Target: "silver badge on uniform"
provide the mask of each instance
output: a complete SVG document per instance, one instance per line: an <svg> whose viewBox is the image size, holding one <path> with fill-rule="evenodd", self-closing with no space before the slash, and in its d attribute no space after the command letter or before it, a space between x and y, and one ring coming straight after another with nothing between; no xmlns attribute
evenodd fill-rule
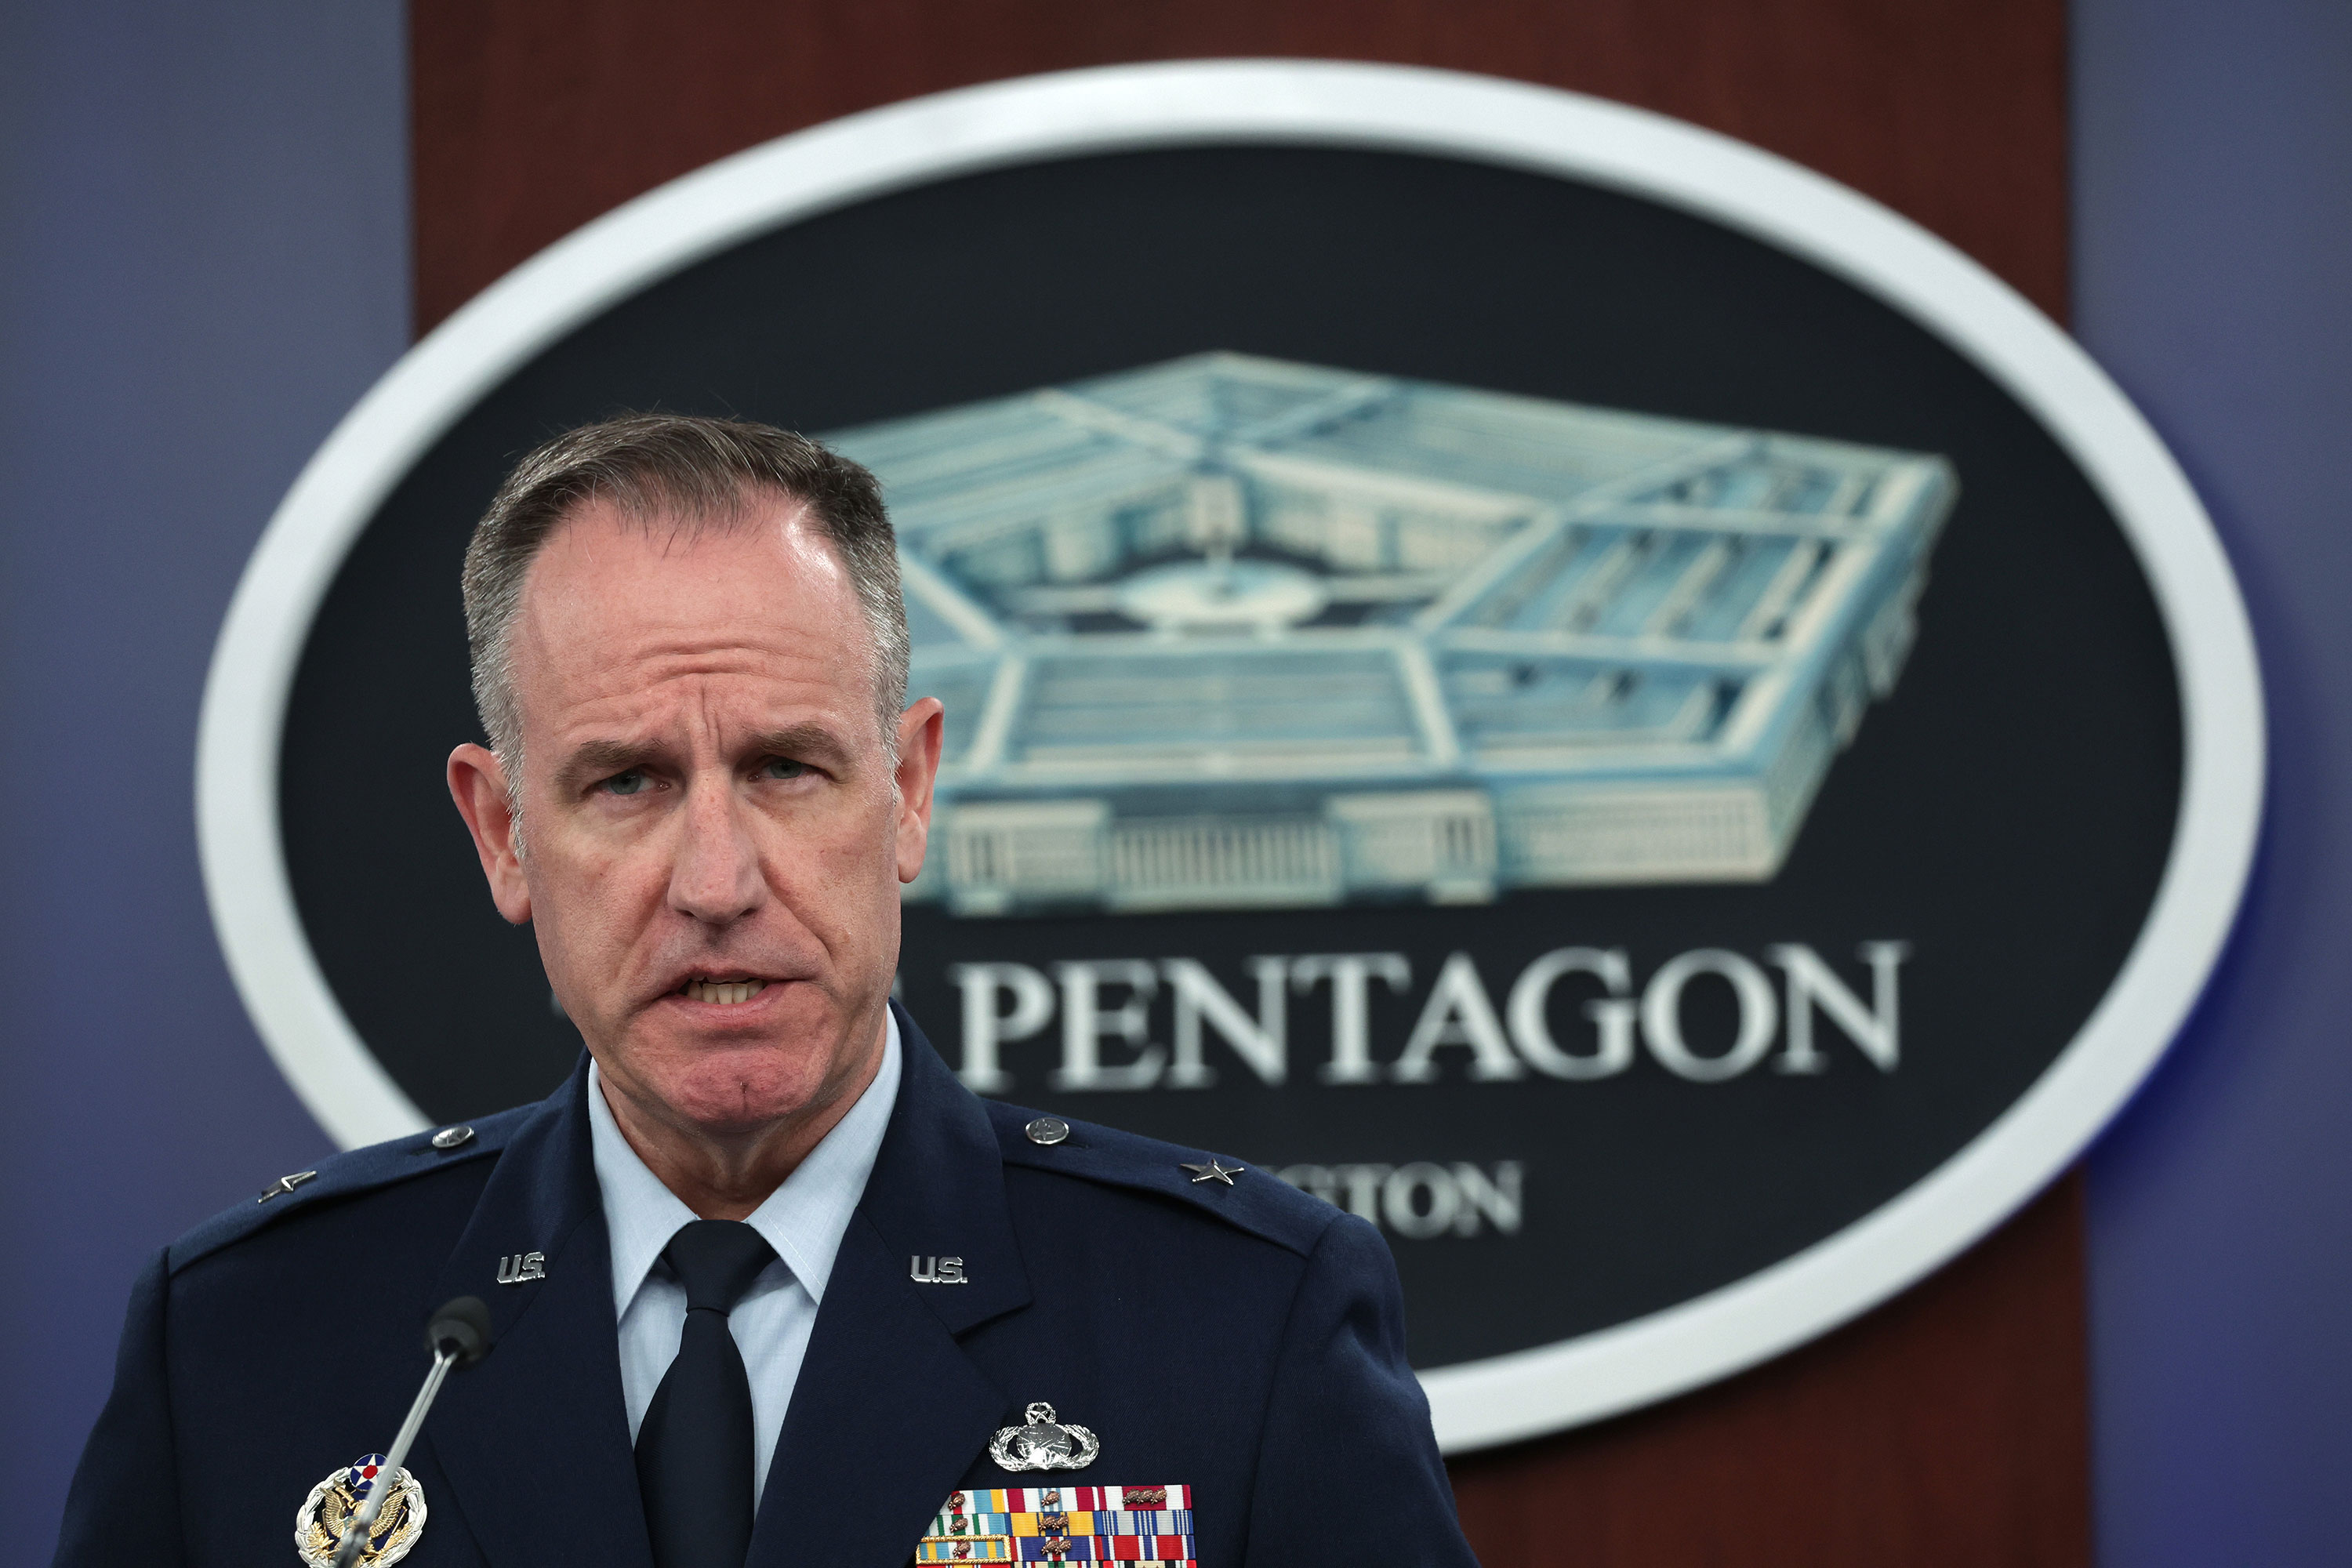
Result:
<svg viewBox="0 0 2352 1568"><path fill-rule="evenodd" d="M427 1512L421 1485L404 1468L385 1468L385 1456L373 1453L334 1472L313 1488L297 1513L294 1540L300 1560L310 1568L331 1568L343 1534L362 1503L378 1488L392 1489L376 1515L356 1561L364 1565L393 1564L406 1556L421 1536Z"/></svg>
<svg viewBox="0 0 2352 1568"><path fill-rule="evenodd" d="M1024 1426L1001 1428L990 1444L991 1457L999 1467L1009 1471L1045 1470L1075 1470L1092 1463L1100 1449L1097 1438L1087 1426L1058 1423L1053 1405L1040 1402L1026 1405Z"/></svg>

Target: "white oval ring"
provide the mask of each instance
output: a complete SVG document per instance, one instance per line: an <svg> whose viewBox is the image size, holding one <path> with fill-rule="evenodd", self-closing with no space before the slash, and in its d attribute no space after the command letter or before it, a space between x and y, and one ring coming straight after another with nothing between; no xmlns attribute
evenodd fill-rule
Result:
<svg viewBox="0 0 2352 1568"><path fill-rule="evenodd" d="M1642 1319L1553 1345L1425 1373L1440 1445L1459 1452L1603 1417L1738 1372L1820 1334L1896 1293L1978 1239L2063 1170L2143 1079L2193 1004L2232 923L2259 831L2264 762L2263 703L2251 631L2225 554L2185 477L2136 408L2071 340L2008 287L1942 240L1846 187L1757 148L1660 116L1580 95L1452 72L1339 62L1227 61L1106 68L983 85L854 115L724 159L619 207L518 267L423 340L362 399L307 466L269 523L232 602L206 684L198 743L198 832L207 895L232 973L268 1047L310 1110L347 1148L430 1125L361 1041L334 998L301 930L280 843L277 781L287 698L312 619L343 558L391 489L458 417L532 355L619 300L751 235L886 193L988 168L1121 150L1224 142L1335 146L1435 154L1570 177L1680 207L1798 255L1888 302L1961 352L2035 416L2088 476L2122 524L2154 592L2182 683L2184 763L2178 830L2150 915L2116 980L2082 1030L2025 1095L1948 1162L1860 1222L1747 1279Z"/></svg>

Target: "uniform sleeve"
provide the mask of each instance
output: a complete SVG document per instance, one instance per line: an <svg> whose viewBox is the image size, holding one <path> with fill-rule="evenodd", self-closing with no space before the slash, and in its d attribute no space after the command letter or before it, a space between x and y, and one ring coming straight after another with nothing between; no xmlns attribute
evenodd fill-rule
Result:
<svg viewBox="0 0 2352 1568"><path fill-rule="evenodd" d="M1449 1481L1438 1454L1426 1400L1406 1360L1402 1297L1393 1260L1376 1229L1359 1217L1344 1215L1325 1230L1310 1258L1286 1327L1257 1462L1246 1558L1249 1568L1291 1568L1311 1563L1406 1563L1435 1568L1476 1568L1461 1531Z"/></svg>
<svg viewBox="0 0 2352 1568"><path fill-rule="evenodd" d="M165 1308L170 1288L166 1254L159 1251L133 1286L119 1352L114 1386L84 1449L68 1493L55 1568L110 1568L116 1564L150 1564L166 1568L184 1562L164 1346Z"/></svg>

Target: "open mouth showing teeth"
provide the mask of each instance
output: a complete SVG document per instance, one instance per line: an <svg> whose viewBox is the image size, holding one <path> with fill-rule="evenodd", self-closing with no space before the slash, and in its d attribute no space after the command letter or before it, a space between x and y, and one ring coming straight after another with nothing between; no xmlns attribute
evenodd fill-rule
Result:
<svg viewBox="0 0 2352 1568"><path fill-rule="evenodd" d="M731 981L698 979L688 981L680 993L688 999L721 1005L736 1005L747 1002L765 989L769 982L756 979Z"/></svg>

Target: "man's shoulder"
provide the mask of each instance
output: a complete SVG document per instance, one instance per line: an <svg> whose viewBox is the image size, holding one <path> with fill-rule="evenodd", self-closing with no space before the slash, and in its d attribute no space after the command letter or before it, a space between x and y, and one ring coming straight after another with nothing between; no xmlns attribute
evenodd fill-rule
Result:
<svg viewBox="0 0 2352 1568"><path fill-rule="evenodd" d="M984 1102L1006 1166L1042 1172L1092 1186L1108 1202L1163 1205L1171 1203L1306 1257L1342 1215L1336 1207L1289 1185L1271 1173L1234 1158L993 1100Z"/></svg>
<svg viewBox="0 0 2352 1568"><path fill-rule="evenodd" d="M241 1201L184 1234L167 1248L167 1268L173 1274L297 1219L356 1202L383 1199L396 1203L423 1178L469 1166L485 1180L488 1166L542 1105L533 1103L468 1121L449 1124L325 1157L313 1167L282 1175L254 1198Z"/></svg>

